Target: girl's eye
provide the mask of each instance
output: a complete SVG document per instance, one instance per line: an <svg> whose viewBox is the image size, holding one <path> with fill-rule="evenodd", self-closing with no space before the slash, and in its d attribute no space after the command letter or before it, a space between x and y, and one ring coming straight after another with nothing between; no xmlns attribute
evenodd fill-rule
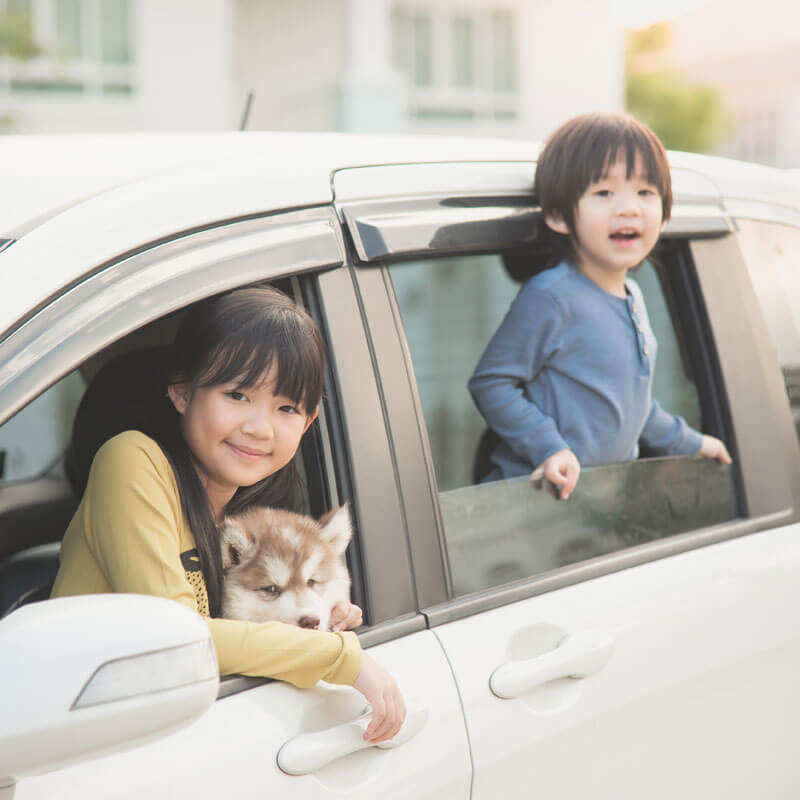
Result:
<svg viewBox="0 0 800 800"><path fill-rule="evenodd" d="M280 407L280 410L286 413L293 414L299 414L301 413L298 408L290 405L284 405Z"/></svg>
<svg viewBox="0 0 800 800"><path fill-rule="evenodd" d="M611 195L611 190L607 189L599 189L595 191L595 195L601 197L610 197Z"/></svg>
<svg viewBox="0 0 800 800"><path fill-rule="evenodd" d="M651 196L655 194L655 190L647 188L649 189L643 189L639 190L639 195L644 196Z"/></svg>
<svg viewBox="0 0 800 800"><path fill-rule="evenodd" d="M281 591L276 585L272 584L261 588L261 591L273 598L280 597Z"/></svg>
<svg viewBox="0 0 800 800"><path fill-rule="evenodd" d="M228 397L236 401L241 401L246 399L246 396L241 392L234 390L226 393Z"/></svg>

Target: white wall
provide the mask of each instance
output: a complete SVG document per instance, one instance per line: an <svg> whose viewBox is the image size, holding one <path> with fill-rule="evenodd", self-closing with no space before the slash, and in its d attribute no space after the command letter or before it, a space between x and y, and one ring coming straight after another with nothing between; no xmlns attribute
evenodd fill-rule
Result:
<svg viewBox="0 0 800 800"><path fill-rule="evenodd" d="M233 0L136 0L133 4L134 90L132 94L117 96L44 93L29 94L12 92L0 94L0 116L8 114L12 119L12 130L40 132L149 129L176 129L209 130L235 127L238 117L234 65L235 33Z"/></svg>
<svg viewBox="0 0 800 800"><path fill-rule="evenodd" d="M280 130L341 130L341 89L346 64L345 51L346 41L345 0L236 0L237 25L236 30L237 49L236 64L238 88L235 95L243 107L248 89L254 92L248 126L249 130L265 129Z"/></svg>

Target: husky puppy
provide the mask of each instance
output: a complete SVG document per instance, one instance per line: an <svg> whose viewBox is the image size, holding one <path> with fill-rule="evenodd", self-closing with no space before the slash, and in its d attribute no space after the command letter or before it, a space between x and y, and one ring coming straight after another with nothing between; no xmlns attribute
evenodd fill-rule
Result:
<svg viewBox="0 0 800 800"><path fill-rule="evenodd" d="M253 508L224 520L221 532L222 561L225 572L222 611L224 617L261 622L276 620L312 629L328 630L331 610L337 603L349 600L350 578L345 564L344 553L353 533L347 504L327 513L318 522L311 517L283 510L264 508Z"/></svg>

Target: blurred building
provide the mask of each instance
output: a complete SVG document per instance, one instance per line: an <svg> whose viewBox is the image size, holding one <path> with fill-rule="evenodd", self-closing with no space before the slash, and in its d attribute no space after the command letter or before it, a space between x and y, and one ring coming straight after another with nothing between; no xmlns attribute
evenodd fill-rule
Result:
<svg viewBox="0 0 800 800"><path fill-rule="evenodd" d="M0 27L0 116L6 129L39 132L132 129L213 129L230 127L239 102L235 95L234 10L231 0L0 0L0 20L5 20L6 42L11 32L11 52L5 47Z"/></svg>
<svg viewBox="0 0 800 800"><path fill-rule="evenodd" d="M718 154L777 166L800 167L800 4L795 0L711 0L705 7L676 18L672 24L671 42L666 54L669 64L693 82L714 87L719 93L728 114L727 136L717 149Z"/></svg>
<svg viewBox="0 0 800 800"><path fill-rule="evenodd" d="M248 129L440 132L541 137L569 115L588 109L619 109L624 105L623 34L611 14L608 0L327 0L0 0L0 43L0 118L10 130L39 131L118 129L221 129L238 127L249 91L253 92Z"/></svg>

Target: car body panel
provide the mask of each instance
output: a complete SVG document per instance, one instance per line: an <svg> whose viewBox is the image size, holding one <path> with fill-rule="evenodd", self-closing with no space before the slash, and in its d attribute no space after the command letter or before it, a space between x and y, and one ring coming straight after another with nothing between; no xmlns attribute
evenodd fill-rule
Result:
<svg viewBox="0 0 800 800"><path fill-rule="evenodd" d="M800 698L791 688L800 665L800 629L787 611L800 603L800 526L793 525L659 560L434 628L453 666L465 709L475 765L473 799L520 796L651 798L709 798L794 797L800 776L800 748L794 730ZM571 634L586 632L610 637L613 649L607 665L586 678L560 677L511 699L499 699L488 688L492 672L505 663L545 655Z"/></svg>
<svg viewBox="0 0 800 800"><path fill-rule="evenodd" d="M463 719L450 668L437 641L430 631L422 631L370 649L369 653L398 679L409 707L427 710L427 722L413 739L390 751L373 747L345 756L306 776L288 776L279 769L276 758L281 745L299 734L328 729L358 717L365 709L365 699L352 688L320 684L311 690L300 690L281 682L269 682L216 702L210 711L184 730L162 742L146 745L91 763L20 781L14 800L50 800L55 797L80 797L84 800L108 800L134 797L170 800L209 797L262 798L269 795L287 800L310 800L314 798L429 798L439 800L469 800L471 766Z"/></svg>
<svg viewBox="0 0 800 800"><path fill-rule="evenodd" d="M777 170L688 154L671 154L677 201L666 235L686 251L684 292L701 341L702 377L733 444L742 515L729 522L680 534L462 597L454 597L430 448L404 331L385 263L413 255L488 252L519 244L536 205L530 196L537 145L527 142L411 137L233 133L67 137L8 137L1 157L0 238L15 240L0 253L5 288L0 305L0 419L5 419L68 371L134 329L211 293L254 281L290 278L319 319L329 346L331 367L322 416L327 503L350 500L359 537L353 547L354 575L371 625L361 641L399 679L409 705L429 708L429 722L417 737L393 751L363 751L312 777L288 777L274 763L279 746L289 738L358 716L364 701L353 689L321 685L303 693L283 683L233 679L212 710L180 734L110 758L20 782L15 798L209 796L475 797L592 794L617 797L794 796L798 758L791 722L800 710L790 687L800 663L800 628L786 611L798 604L800 454L776 358L737 243L733 213L800 222L800 196L793 180ZM589 631L614 641L609 662L586 678L563 678L514 700L500 700L488 688L495 667L554 649L567 635ZM378 235L395 226L377 250L365 242L363 224Z"/></svg>

